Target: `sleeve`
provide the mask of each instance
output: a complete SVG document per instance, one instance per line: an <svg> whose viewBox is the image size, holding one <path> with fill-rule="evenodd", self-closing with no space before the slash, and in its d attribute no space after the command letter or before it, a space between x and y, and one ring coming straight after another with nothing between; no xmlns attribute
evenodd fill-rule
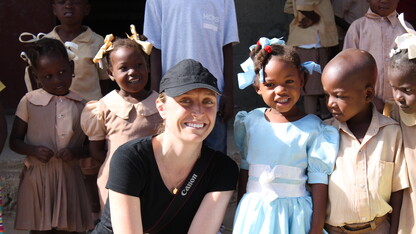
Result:
<svg viewBox="0 0 416 234"><path fill-rule="evenodd" d="M114 153L112 158L110 162L109 177L106 188L124 194L131 196L140 197L141 193L144 189L146 176L145 175L146 170L145 165L140 154L133 143L129 142L119 147Z"/></svg>
<svg viewBox="0 0 416 234"><path fill-rule="evenodd" d="M246 111L240 111L236 114L234 124L234 135L235 143L241 155L241 159L240 168L243 169L248 170L249 164L248 166L247 157L247 144L246 131L245 120L248 114Z"/></svg>
<svg viewBox="0 0 416 234"><path fill-rule="evenodd" d="M395 154L394 165L392 183L392 192L395 192L409 187L408 171L407 166L405 159L404 153L403 144L402 134L399 128L398 129L397 134L395 139L397 140L391 142L396 142L395 147Z"/></svg>
<svg viewBox="0 0 416 234"><path fill-rule="evenodd" d="M222 191L228 191L235 190L237 185L237 181L239 173L237 164L231 158L224 154L218 153L215 160L217 160L214 170L209 172L212 174L213 178L209 187L209 192Z"/></svg>
<svg viewBox="0 0 416 234"><path fill-rule="evenodd" d="M328 0L297 0L296 3L296 10L301 11L314 11L316 7L316 5L320 4L321 1L330 1Z"/></svg>
<svg viewBox="0 0 416 234"><path fill-rule="evenodd" d="M144 23L143 30L143 34L147 37L149 42L153 44L153 46L161 50L161 45L162 23L162 7L160 2L162 2L159 0L148 0L146 1L145 10Z"/></svg>
<svg viewBox="0 0 416 234"><path fill-rule="evenodd" d="M349 28L345 36L344 41L343 50L350 48L353 48L358 49L360 37L359 28L359 23L358 25L359 20L357 20L353 22Z"/></svg>
<svg viewBox="0 0 416 234"><path fill-rule="evenodd" d="M339 134L336 128L331 126L327 126L322 124L322 128L321 132L317 135L308 151L308 183L315 184L315 183L328 184L328 176L332 173L338 153L339 145Z"/></svg>
<svg viewBox="0 0 416 234"><path fill-rule="evenodd" d="M25 122L27 123L29 118L28 113L27 104L28 102L26 94L20 101L18 105L16 110L16 114L15 115Z"/></svg>
<svg viewBox="0 0 416 234"><path fill-rule="evenodd" d="M105 140L106 138L107 132L106 130L104 118L100 109L101 104L101 100L99 101L91 101L87 103L83 110L81 114L81 127L84 132L88 137L90 141L96 141Z"/></svg>
<svg viewBox="0 0 416 234"><path fill-rule="evenodd" d="M225 13L225 24L224 33L225 31L224 37L224 41L223 46L224 46L231 43L237 43L239 42L238 31L237 20L235 6L234 0L228 0L227 2L226 0Z"/></svg>

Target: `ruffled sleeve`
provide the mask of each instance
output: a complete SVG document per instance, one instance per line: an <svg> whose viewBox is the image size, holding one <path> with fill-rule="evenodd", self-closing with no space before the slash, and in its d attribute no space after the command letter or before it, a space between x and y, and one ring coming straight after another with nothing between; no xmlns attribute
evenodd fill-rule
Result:
<svg viewBox="0 0 416 234"><path fill-rule="evenodd" d="M337 129L331 126L327 126L322 124L322 128L320 133L316 137L313 142L308 152L308 183L315 184L315 183L328 184L328 177L333 171L337 155L338 155L339 141L339 133Z"/></svg>
<svg viewBox="0 0 416 234"><path fill-rule="evenodd" d="M91 101L87 103L82 112L81 117L81 127L84 132L88 137L90 141L96 141L105 140L106 138L106 134L107 134L104 120L103 113L100 109L101 105L103 105L101 100L99 101Z"/></svg>
<svg viewBox="0 0 416 234"><path fill-rule="evenodd" d="M247 145L246 130L245 121L247 117L248 113L245 111L240 111L236 114L234 124L234 133L235 143L240 152L242 158L241 161L240 168L243 169L248 170L249 164L248 166L247 157Z"/></svg>

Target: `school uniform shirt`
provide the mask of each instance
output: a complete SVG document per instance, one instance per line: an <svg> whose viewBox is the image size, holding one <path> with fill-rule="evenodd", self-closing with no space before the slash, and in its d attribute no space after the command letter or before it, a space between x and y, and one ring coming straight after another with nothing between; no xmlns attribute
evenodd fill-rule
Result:
<svg viewBox="0 0 416 234"><path fill-rule="evenodd" d="M94 64L92 60L102 45L104 40L103 37L94 32L89 28L89 27L85 26L87 30L83 32L71 41L72 42L78 45L78 49L74 52L79 59L74 60L75 68L75 78L73 78L70 90L77 93L87 101L100 99L102 95L99 81L109 79L105 69L100 69L97 64ZM51 32L46 35L47 37L59 40L63 42L60 38L56 30L56 26Z"/></svg>
<svg viewBox="0 0 416 234"><path fill-rule="evenodd" d="M400 23L397 17L397 12L395 11L386 17L382 17L373 12L370 7L365 16L360 18L353 22L349 28L345 37L343 49L354 48L365 50L369 52L374 58L376 62L378 70L378 79L376 85L376 96L382 100L386 100L392 98L392 91L387 78L387 69L390 58L389 54L391 50L395 45L394 41L396 37L406 32L402 25ZM410 24L407 25L411 28Z"/></svg>
<svg viewBox="0 0 416 234"><path fill-rule="evenodd" d="M71 232L83 232L93 227L90 205L83 179L78 159L67 161L54 156L46 163L42 162L34 156L29 154L25 158L17 195L17 201L15 224L15 229L22 230L50 230L54 228ZM83 145L85 137L80 126L80 114L86 102L78 94L71 92L64 96L55 96L42 89L37 89L26 94L21 100L16 111L16 116L27 124L27 130L25 138L26 143L32 145L41 145L49 148L55 153L64 148L79 147Z"/></svg>
<svg viewBox="0 0 416 234"><path fill-rule="evenodd" d="M395 104L391 113L391 116L399 122L402 130L403 137L404 153L407 166L410 186L404 190L403 194L403 198L400 216L399 229L398 233L403 234L416 233L416 228L415 219L409 217L415 217L416 213L416 193L413 191L416 187L416 140L415 136L416 130L416 113L410 114L405 113Z"/></svg>
<svg viewBox="0 0 416 234"><path fill-rule="evenodd" d="M350 24L355 20L361 17L363 17L368 10L369 9L369 5L368 1L358 0L337 0L332 2L334 12L335 16L345 20L346 22Z"/></svg>
<svg viewBox="0 0 416 234"><path fill-rule="evenodd" d="M381 217L392 211L392 207L389 204L391 193L407 188L409 184L406 165L404 158L402 146L402 137L400 127L396 121L381 114L373 107L372 114L372 120L363 140L359 142L345 123L340 122L333 117L325 122L339 129L340 135L340 146L338 155L333 173L329 176L328 193L328 202L326 222L333 226L342 226L348 224L369 222L377 217Z"/></svg>
<svg viewBox="0 0 416 234"><path fill-rule="evenodd" d="M108 178L110 160L115 150L121 145L130 140L155 134L162 120L159 114L155 104L158 94L153 91L147 98L136 104L132 104L119 95L118 91L114 90L98 101L92 101L88 102L81 115L81 126L83 130L88 137L90 141L98 141L105 140L107 147L107 154L104 162L99 170L97 183L99 188L100 202L103 209L107 197L108 190L105 188Z"/></svg>
<svg viewBox="0 0 416 234"><path fill-rule="evenodd" d="M284 13L293 14L294 18L290 24L289 33L289 37L287 43L288 45L293 46L308 45L319 42L320 46L318 47L330 47L338 44L338 35L332 7L330 0L287 0L284 9ZM320 16L319 22L307 28L298 27L299 22L303 19L304 15L299 11L313 11Z"/></svg>

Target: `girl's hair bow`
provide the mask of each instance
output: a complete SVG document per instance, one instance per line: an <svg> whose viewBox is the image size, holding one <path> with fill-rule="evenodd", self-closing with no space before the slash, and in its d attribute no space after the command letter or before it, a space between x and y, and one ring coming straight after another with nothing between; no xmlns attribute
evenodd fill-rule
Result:
<svg viewBox="0 0 416 234"><path fill-rule="evenodd" d="M305 62L301 64L303 68L307 71L308 71L308 72L311 76L314 70L315 71L319 73L322 73L321 68L322 67L318 64L312 61L309 61Z"/></svg>
<svg viewBox="0 0 416 234"><path fill-rule="evenodd" d="M241 64L240 65L244 72L245 73L238 73L237 75L239 87L241 89L243 89L250 85L254 83L255 77L256 75L254 69L254 64L253 60L249 57L246 61ZM270 46L270 45L277 44L284 46L285 44L286 46L285 41L280 38L275 38L269 39L265 37L261 37L256 44L251 45L248 50L252 51L255 47L259 45L269 53L273 52ZM259 80L260 82L264 82L263 67L259 72Z"/></svg>
<svg viewBox="0 0 416 234"><path fill-rule="evenodd" d="M150 42L141 40L139 35L136 30L135 25L131 24L133 25L130 25L130 29L132 34L130 37L126 32L127 37L132 40L139 44L142 48L144 52L149 56L152 50L153 46Z"/></svg>
<svg viewBox="0 0 416 234"><path fill-rule="evenodd" d="M27 90L32 91L33 90L30 79L29 74L29 69L33 64L26 52L22 51L19 56L28 64L25 69L25 76L24 78ZM22 43L34 43L42 39L47 34L43 33L39 33L36 35L33 34L28 32L22 32L19 37L19 41ZM78 45L76 43L70 42L65 42L64 45L66 49L68 56L68 58L70 61L78 59L77 58L75 51L78 49ZM22 39L26 36L30 36L31 38L27 40Z"/></svg>
<svg viewBox="0 0 416 234"><path fill-rule="evenodd" d="M397 49L392 49L390 53L390 57L400 52L401 50L406 49L408 50L408 59L410 60L416 58L416 31L408 27L407 26L404 20L404 15L402 12L398 17L399 20L401 24L405 29L408 32L398 36L395 40L395 42L397 46Z"/></svg>
<svg viewBox="0 0 416 234"><path fill-rule="evenodd" d="M102 59L105 53L106 53L112 50L113 49L113 45L112 42L114 39L114 38L113 34L107 34L104 40L104 43L99 50L93 59L94 64L95 63L98 63L100 68L103 69Z"/></svg>

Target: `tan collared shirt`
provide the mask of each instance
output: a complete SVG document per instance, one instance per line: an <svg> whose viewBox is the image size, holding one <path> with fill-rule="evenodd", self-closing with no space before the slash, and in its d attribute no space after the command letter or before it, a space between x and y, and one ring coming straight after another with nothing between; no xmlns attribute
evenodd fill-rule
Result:
<svg viewBox="0 0 416 234"><path fill-rule="evenodd" d="M407 174L407 170L402 148L402 137L400 128L397 122L392 119L381 115L373 106L373 114L371 123L362 142L358 141L345 123L342 123L333 118L324 122L338 128L341 136L339 153L336 162L334 172L330 175L328 187L328 204L326 222L333 226L342 226L348 224L368 222L372 220L376 217L380 217L392 211L392 207L389 204L391 193L407 188L409 184Z"/></svg>
<svg viewBox="0 0 416 234"><path fill-rule="evenodd" d="M416 113L408 114L404 113L397 105L394 105L390 114L395 119L399 122L402 130L403 138L404 152L406 163L407 164L410 187L404 190L403 194L403 198L400 216L399 227L399 234L407 234L416 233L416 222L415 218L416 212L416 193L413 191L416 187L416 119Z"/></svg>
<svg viewBox="0 0 416 234"><path fill-rule="evenodd" d="M363 17L368 10L369 9L369 5L368 1L364 0L332 0L333 10L334 10L334 14L338 17L345 20L346 22L350 24L355 20L361 17Z"/></svg>
<svg viewBox="0 0 416 234"><path fill-rule="evenodd" d="M360 18L353 22L349 28L345 37L343 49L354 48L365 50L372 54L376 61L378 69L378 79L376 85L376 96L382 100L386 100L392 98L392 91L387 78L387 70L390 58L389 54L394 45L394 41L396 37L406 32L400 23L397 17L397 12L395 11L386 17L382 17L373 12L370 8L365 16Z"/></svg>
<svg viewBox="0 0 416 234"><path fill-rule="evenodd" d="M74 61L75 67L75 77L72 82L70 90L76 92L87 101L92 100L96 100L101 99L102 95L99 81L109 79L105 69L100 69L97 64L94 64L92 60L100 48L103 44L103 37L97 34L88 27L87 26L87 30L76 37L72 42L77 44L78 48L75 52L78 59ZM57 32L55 27L51 32L45 36L62 41L59 36Z"/></svg>
<svg viewBox="0 0 416 234"><path fill-rule="evenodd" d="M107 156L99 171L97 183L99 190L101 206L103 207L106 200L108 191L105 187L108 179L110 160L115 150L121 145L130 140L151 135L156 134L159 125L162 121L155 104L158 94L153 91L147 98L136 104L133 104L127 101L114 90L98 101L92 101L88 102L83 111L81 117L81 126L83 130L88 137L90 141L97 141L106 140L107 146Z"/></svg>
<svg viewBox="0 0 416 234"><path fill-rule="evenodd" d="M289 14L293 14L294 18L290 25L290 29L289 36L287 43L288 45L293 46L309 45L310 44L318 43L318 35L319 37L321 47L329 47L334 46L338 44L338 37L337 30L334 18L334 14L330 0L287 0L285 5L284 12ZM297 26L304 16L300 11L313 11L321 16L320 21L316 24L304 29Z"/></svg>

